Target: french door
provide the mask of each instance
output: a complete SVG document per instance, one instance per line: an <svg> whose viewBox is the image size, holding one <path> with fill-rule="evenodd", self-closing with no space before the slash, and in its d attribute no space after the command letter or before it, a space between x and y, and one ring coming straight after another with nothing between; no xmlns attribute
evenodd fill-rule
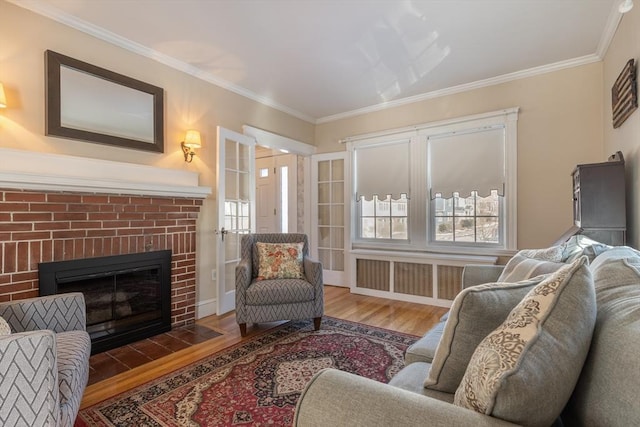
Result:
<svg viewBox="0 0 640 427"><path fill-rule="evenodd" d="M217 186L218 222L216 232L217 260L216 264L217 278L217 314L220 315L235 309L235 268L240 258L240 242L242 235L255 231L255 138L223 128L217 127Z"/></svg>

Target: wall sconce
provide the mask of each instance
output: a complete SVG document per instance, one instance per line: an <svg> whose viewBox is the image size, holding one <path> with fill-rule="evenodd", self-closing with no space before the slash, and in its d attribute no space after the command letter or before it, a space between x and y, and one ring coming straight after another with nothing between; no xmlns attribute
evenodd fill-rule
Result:
<svg viewBox="0 0 640 427"><path fill-rule="evenodd" d="M7 104L6 102L6 98L4 90L2 83L0 83L0 108L6 108Z"/></svg>
<svg viewBox="0 0 640 427"><path fill-rule="evenodd" d="M196 130L187 130L184 141L181 142L181 146L184 153L185 162L191 163L195 154L193 148L201 148L201 139L200 132Z"/></svg>
<svg viewBox="0 0 640 427"><path fill-rule="evenodd" d="M633 8L634 4L633 5L633 0L625 0L621 1L618 8L620 13L624 14L628 12Z"/></svg>

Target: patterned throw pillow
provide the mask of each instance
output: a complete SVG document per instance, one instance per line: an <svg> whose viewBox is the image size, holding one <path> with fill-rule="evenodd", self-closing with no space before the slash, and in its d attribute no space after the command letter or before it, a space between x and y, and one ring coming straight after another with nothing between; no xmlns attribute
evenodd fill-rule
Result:
<svg viewBox="0 0 640 427"><path fill-rule="evenodd" d="M4 318L0 317L0 336L9 335L12 333L10 326Z"/></svg>
<svg viewBox="0 0 640 427"><path fill-rule="evenodd" d="M424 384L425 388L447 392L454 393L461 382L470 359L479 343L492 331L502 323L513 309L533 287L539 284L547 276L539 276L532 279L515 283L492 283L474 286L465 289L456 296L453 302L439 342L437 346L429 372Z"/></svg>
<svg viewBox="0 0 640 427"><path fill-rule="evenodd" d="M563 246L561 245L546 248L538 249L526 249L519 251L519 254L529 258L546 261L555 262L559 262L563 261L562 257L563 253Z"/></svg>
<svg viewBox="0 0 640 427"><path fill-rule="evenodd" d="M613 247L593 240L583 235L574 235L561 245L563 250L562 255L562 261L569 263L577 259L582 255L586 255L591 263L599 254L600 254L608 250L613 248Z"/></svg>
<svg viewBox="0 0 640 427"><path fill-rule="evenodd" d="M565 263L540 259L532 258L527 255L529 251L520 251L509 260L501 274L497 280L497 282L508 282L512 283L524 280L544 274L553 273L565 265Z"/></svg>
<svg viewBox="0 0 640 427"><path fill-rule="evenodd" d="M502 324L481 341L473 355L460 385L455 394L454 404L521 425L530 426L549 426L560 415L574 388L588 352L595 323L596 307L594 283L585 256L572 263L566 265L533 288L513 310Z"/></svg>
<svg viewBox="0 0 640 427"><path fill-rule="evenodd" d="M303 243L267 243L257 242L256 245L258 251L259 267L257 280L278 279L300 279L304 278L303 265Z"/></svg>

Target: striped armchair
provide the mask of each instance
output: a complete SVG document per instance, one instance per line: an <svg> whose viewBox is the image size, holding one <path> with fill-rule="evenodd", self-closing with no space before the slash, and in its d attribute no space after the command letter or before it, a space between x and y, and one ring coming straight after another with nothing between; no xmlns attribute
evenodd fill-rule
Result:
<svg viewBox="0 0 640 427"><path fill-rule="evenodd" d="M241 258L236 268L236 320L239 325L242 337L246 335L247 323L257 323L284 320L293 320L313 318L315 330L319 330L324 308L322 264L309 258L308 238L305 234L287 233L270 233L268 234L248 234L243 236L241 242ZM256 281L259 267L258 253L256 242L271 243L303 243L303 257L304 279L275 279Z"/></svg>
<svg viewBox="0 0 640 427"><path fill-rule="evenodd" d="M2 426L56 426L73 427L88 379L91 339L85 330L86 324L85 301L82 293L61 294L0 303L0 315L11 326L12 334L0 336L0 422Z"/></svg>

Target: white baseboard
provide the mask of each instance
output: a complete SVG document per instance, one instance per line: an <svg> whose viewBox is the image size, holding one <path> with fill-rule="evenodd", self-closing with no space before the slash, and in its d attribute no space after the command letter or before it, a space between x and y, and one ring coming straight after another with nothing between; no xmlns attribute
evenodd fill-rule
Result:
<svg viewBox="0 0 640 427"><path fill-rule="evenodd" d="M196 320L212 315L216 314L216 298L202 301L196 302L195 312Z"/></svg>

